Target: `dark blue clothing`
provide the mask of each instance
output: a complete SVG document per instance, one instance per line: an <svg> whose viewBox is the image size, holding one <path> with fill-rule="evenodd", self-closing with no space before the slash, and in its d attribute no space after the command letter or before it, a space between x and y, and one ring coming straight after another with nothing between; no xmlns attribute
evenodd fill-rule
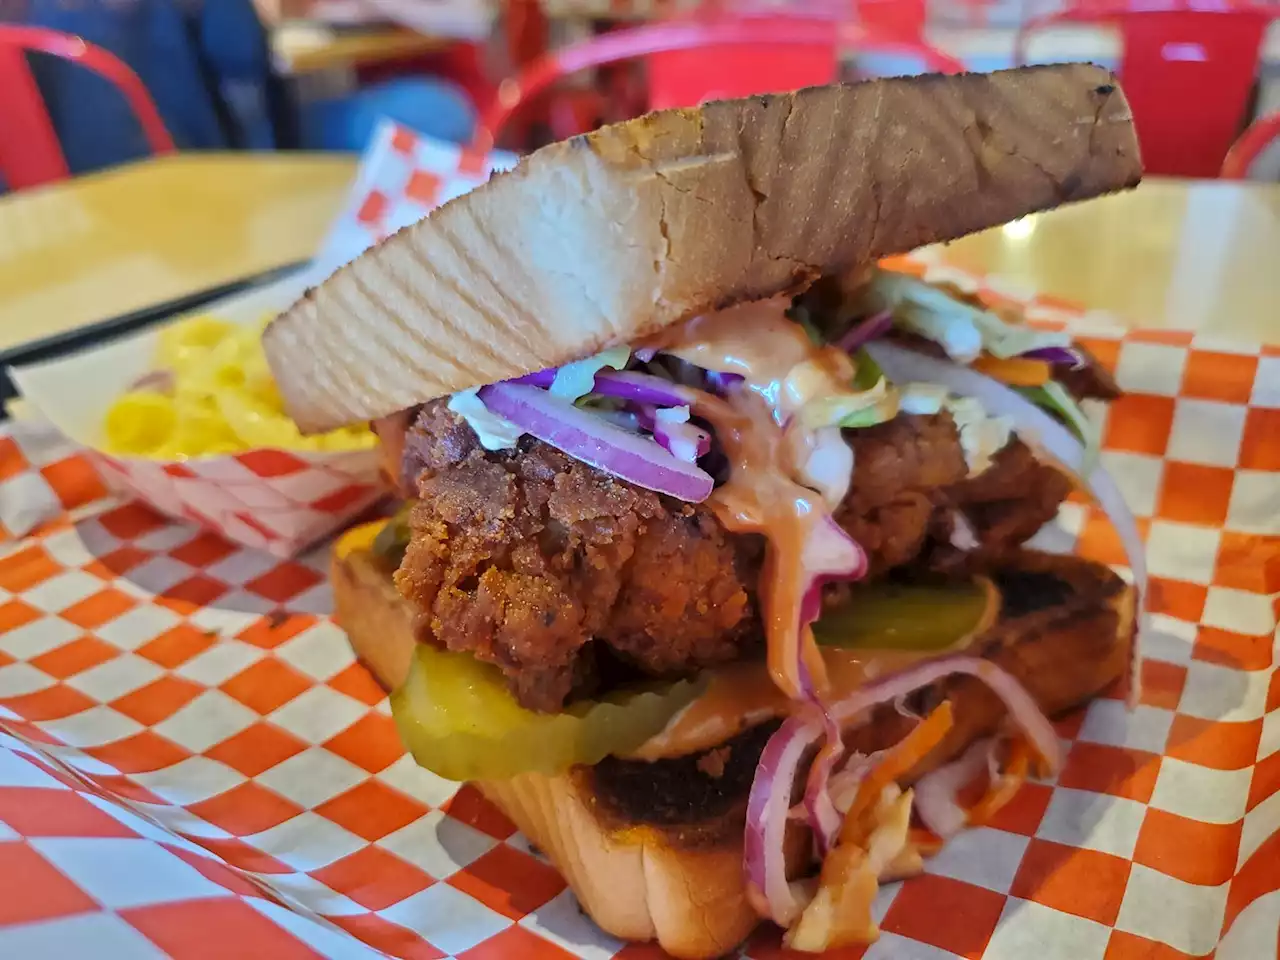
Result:
<svg viewBox="0 0 1280 960"><path fill-rule="evenodd" d="M74 34L117 55L131 67L147 87L179 149L271 148L274 142L269 106L271 91L269 43L249 0L27 0L25 11L10 19ZM130 107L111 83L81 66L37 53L29 58L73 174L143 156L150 152Z"/></svg>

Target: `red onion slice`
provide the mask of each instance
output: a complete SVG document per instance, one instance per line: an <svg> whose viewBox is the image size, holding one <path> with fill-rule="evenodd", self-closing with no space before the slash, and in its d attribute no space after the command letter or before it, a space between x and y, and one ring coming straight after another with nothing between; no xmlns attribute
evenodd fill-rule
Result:
<svg viewBox="0 0 1280 960"><path fill-rule="evenodd" d="M1037 444L1092 493L1115 527L1128 561L1138 598L1128 682L1130 707L1135 706L1140 696L1140 678L1142 614L1148 583L1143 542L1135 520L1115 482L1099 465L1085 471L1086 447L1066 427L1014 390L965 366L937 359L883 342L868 345L868 350L890 379L896 382L925 381L945 386L950 392L978 400L990 415L1010 417L1016 431L1024 440Z"/></svg>
<svg viewBox="0 0 1280 960"><path fill-rule="evenodd" d="M974 743L957 759L929 773L914 785L915 809L924 825L935 835L944 840L950 839L965 826L968 816L957 800L958 793L989 765L995 742L989 738L985 738Z"/></svg>
<svg viewBox="0 0 1280 960"><path fill-rule="evenodd" d="M658 444L682 461L693 463L710 451L711 437L708 432L693 424L655 420L653 428L653 437Z"/></svg>
<svg viewBox="0 0 1280 960"><path fill-rule="evenodd" d="M789 927L802 912L803 906L796 898L786 876L784 840L793 785L800 762L822 725L811 717L797 714L786 721L766 744L756 771L747 807L747 827L744 839L744 866L747 878L748 898L757 912L772 919L784 928Z"/></svg>
<svg viewBox="0 0 1280 960"><path fill-rule="evenodd" d="M635 371L622 371L604 370L596 375L595 392L639 403L660 406L678 406L689 403L687 391L675 384L653 375Z"/></svg>
<svg viewBox="0 0 1280 960"><path fill-rule="evenodd" d="M871 708L889 700L909 694L931 683L956 674L965 674L981 680L1000 697L1014 722L1025 734L1036 752L1055 771L1061 764L1061 748L1056 732L1029 694L1010 674L989 660L972 656L952 655L929 660L860 688L844 699L829 706L831 714L842 727L847 726Z"/></svg>
<svg viewBox="0 0 1280 960"><path fill-rule="evenodd" d="M1071 347L1063 347L1052 346L1032 349L1020 355L1025 358L1042 360L1056 366L1066 366L1073 370L1081 368L1086 365L1086 360L1079 351Z"/></svg>
<svg viewBox="0 0 1280 960"><path fill-rule="evenodd" d="M649 439L630 432L533 386L501 383L481 388L479 396L489 410L534 437L589 465L639 486L689 502L702 502L712 493L714 483L710 475L674 456Z"/></svg>
<svg viewBox="0 0 1280 960"><path fill-rule="evenodd" d="M882 336L892 328L893 322L893 315L891 311L884 310L855 324L835 344L839 349L847 353L853 353L869 342Z"/></svg>
<svg viewBox="0 0 1280 960"><path fill-rule="evenodd" d="M864 685L849 696L828 706L826 719L813 709L792 716L766 744L749 796L745 840L745 864L751 901L757 910L784 927L789 927L801 909L786 879L782 844L797 770L805 753L822 735L831 719L844 728L862 717L871 709L954 674L965 674L981 680L1001 698L1014 722L1053 771L1061 765L1061 748L1054 729L1028 693L1007 672L986 659L957 655L928 661Z"/></svg>
<svg viewBox="0 0 1280 960"><path fill-rule="evenodd" d="M708 389L720 396L725 394L745 381L745 377L741 374L707 370L706 377Z"/></svg>
<svg viewBox="0 0 1280 960"><path fill-rule="evenodd" d="M554 381L558 368L550 368L538 371L505 381L505 383L520 385L535 386L545 388L550 387Z"/></svg>
<svg viewBox="0 0 1280 960"><path fill-rule="evenodd" d="M835 845L843 822L843 818L833 799L830 787L831 774L844 752L840 729L831 716L824 711L824 727L826 734L826 742L811 766L804 796L804 805L819 854L823 858Z"/></svg>
<svg viewBox="0 0 1280 960"><path fill-rule="evenodd" d="M596 373L592 390L599 394L651 405L664 406L688 404L688 395L681 387L657 376L635 371L622 371L603 369ZM553 367L506 381L506 384L547 388L553 384L558 371Z"/></svg>

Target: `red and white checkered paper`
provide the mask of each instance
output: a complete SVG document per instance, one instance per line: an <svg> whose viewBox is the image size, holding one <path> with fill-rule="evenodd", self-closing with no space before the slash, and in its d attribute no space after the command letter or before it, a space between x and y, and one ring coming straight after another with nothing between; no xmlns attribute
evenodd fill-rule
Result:
<svg viewBox="0 0 1280 960"><path fill-rule="evenodd" d="M620 944L583 919L559 875L478 794L419 769L400 747L384 698L331 619L323 549L283 562L130 502L96 501L94 476L74 449L29 423L0 436L0 509L10 489L44 483L67 511L4 547L0 562L0 957L334 957L655 957L652 947ZM1140 519L1152 575L1142 703L1132 713L1107 696L1057 723L1068 761L1056 780L1028 784L990 826L965 832L927 864L924 876L883 888L875 910L884 934L877 944L832 955L870 960L975 957L996 960L1160 960L1214 954L1221 960L1275 957L1280 916L1280 682L1275 671L1280 572L1280 351L1161 331L1123 333L1094 314L1034 297L1027 311L1041 323L1070 323L1128 393L1103 416L1104 458ZM1041 537L1043 544L1121 563L1116 537L1095 509L1078 500ZM744 950L758 960L786 957L775 930L763 929ZM391 190L374 169L364 181L369 192ZM399 151L394 181L403 184L408 152Z"/></svg>
<svg viewBox="0 0 1280 960"><path fill-rule="evenodd" d="M324 549L284 563L133 503L84 504L93 476L71 450L27 424L0 440L0 474L6 485L38 472L76 509L10 545L0 564L0 956L172 956L635 957L655 954L605 937L581 916L560 878L479 795L422 771L402 752L384 699L330 618ZM1056 781L1029 784L991 826L965 832L927 865L925 876L884 888L878 903L882 940L839 957L863 957L1109 960L1216 955L1222 960L1275 956L1280 902L1280 687L1274 668L1280 553L1280 353L1158 331L1127 333L1094 325L1083 341L1112 368L1128 394L1105 415L1105 459L1141 520L1153 576L1142 704L1132 713L1108 696L1058 723L1068 761ZM1119 563L1119 545L1102 516L1081 501L1067 504L1045 542ZM756 959L781 957L776 931L765 930L746 949ZM1074 316L1059 303L1032 307L1041 320Z"/></svg>

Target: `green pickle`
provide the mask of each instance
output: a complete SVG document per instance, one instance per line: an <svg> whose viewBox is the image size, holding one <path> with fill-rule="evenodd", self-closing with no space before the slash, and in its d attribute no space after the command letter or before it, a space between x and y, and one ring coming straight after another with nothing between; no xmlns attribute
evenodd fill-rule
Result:
<svg viewBox="0 0 1280 960"><path fill-rule="evenodd" d="M447 779L460 781L508 778L525 772L558 773L578 764L594 765L608 755L632 752L663 729L672 716L694 699L705 685L695 680L652 684L614 693L603 699L573 704L560 714L543 714L525 709L514 700L497 668L465 654L450 652L419 643L405 684L390 697L393 715L402 739L420 765Z"/></svg>
<svg viewBox="0 0 1280 960"><path fill-rule="evenodd" d="M930 652L940 652L960 643L987 621L993 600L989 588L981 582L939 585L883 583L854 589L848 602L835 610L826 612L813 626L815 638L820 645L843 648L884 649Z"/></svg>
<svg viewBox="0 0 1280 960"><path fill-rule="evenodd" d="M406 502L383 526L377 533L372 546L373 553L383 560L398 566L402 561L410 540L411 534L409 523L409 515L413 502Z"/></svg>

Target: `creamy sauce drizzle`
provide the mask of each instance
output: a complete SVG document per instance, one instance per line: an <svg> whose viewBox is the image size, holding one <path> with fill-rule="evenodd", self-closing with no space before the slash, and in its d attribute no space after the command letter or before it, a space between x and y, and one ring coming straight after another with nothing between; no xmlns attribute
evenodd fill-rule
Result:
<svg viewBox="0 0 1280 960"><path fill-rule="evenodd" d="M663 334L652 346L705 369L742 376L745 384L722 398L696 392L693 411L710 421L731 466L730 477L707 501L729 531L763 534L769 540L758 593L767 640L769 675L784 698L798 699L828 692L827 666L816 645L804 609L806 592L817 574L831 573L832 556L822 543L831 540L829 499L840 500L846 488L824 491L826 498L796 478L815 442L795 416L809 401L848 390L854 372L850 359L835 347L814 344L802 328L784 315L790 301L780 298L741 305L697 318Z"/></svg>
<svg viewBox="0 0 1280 960"><path fill-rule="evenodd" d="M770 719L789 715L796 703L781 690L768 670L759 662L739 662L711 671L707 690L672 719L664 730L649 740L631 756L636 759L653 760L697 752L717 746L751 727ZM895 650L846 650L826 647L820 651L832 698L841 699L871 680L938 656L937 651Z"/></svg>

